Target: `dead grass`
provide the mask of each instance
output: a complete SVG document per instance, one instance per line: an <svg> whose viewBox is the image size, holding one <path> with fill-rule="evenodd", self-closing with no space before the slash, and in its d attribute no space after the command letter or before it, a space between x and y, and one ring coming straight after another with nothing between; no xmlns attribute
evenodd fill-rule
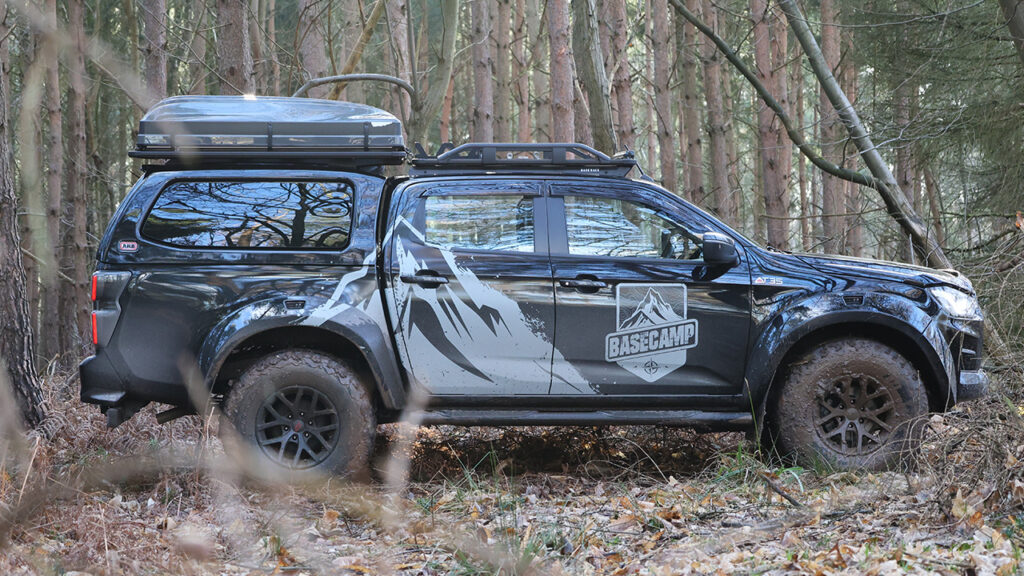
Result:
<svg viewBox="0 0 1024 576"><path fill-rule="evenodd" d="M867 573L916 572L1009 574L1017 570L1024 539L1024 432L1019 402L1002 395L932 419L927 443L916 472L872 475L784 468L763 463L737 434L701 434L669 428L429 428L413 431L400 425L382 427L375 460L376 479L367 484L327 482L299 487L243 479L225 460L213 426L194 416L158 426L151 407L117 430L109 431L97 409L78 403L66 375L50 374L46 386L50 417L42 432L6 441L0 471L0 574L61 574L76 570L96 574L357 574L380 573L423 574L647 574L740 572ZM389 458L409 457L409 482L384 482ZM1018 382L1007 372L1003 383Z"/></svg>

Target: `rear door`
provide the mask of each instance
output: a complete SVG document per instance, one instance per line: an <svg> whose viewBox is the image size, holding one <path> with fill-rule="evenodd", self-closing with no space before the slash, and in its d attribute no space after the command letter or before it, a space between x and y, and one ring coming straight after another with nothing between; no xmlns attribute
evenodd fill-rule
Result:
<svg viewBox="0 0 1024 576"><path fill-rule="evenodd" d="M556 298L556 358L568 365L561 370L556 361L555 374L568 380L552 384L564 394L595 394L607 396L671 396L694 399L740 394L750 329L750 278L746 261L727 269L708 268L701 258L701 234L718 230L711 220L661 191L637 183L553 183L550 198L552 263Z"/></svg>
<svg viewBox="0 0 1024 576"><path fill-rule="evenodd" d="M545 395L549 393L554 332L554 297L548 251L546 217L541 186L514 180L464 181L413 183L397 192L397 205L393 209L388 273L392 318L404 363L414 380L433 395Z"/></svg>

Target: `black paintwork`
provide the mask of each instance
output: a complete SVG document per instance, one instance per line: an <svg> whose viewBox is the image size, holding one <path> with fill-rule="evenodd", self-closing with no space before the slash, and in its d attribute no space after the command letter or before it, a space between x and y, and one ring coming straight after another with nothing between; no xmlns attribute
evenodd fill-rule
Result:
<svg viewBox="0 0 1024 576"><path fill-rule="evenodd" d="M948 286L973 295L970 283L954 273L866 260L778 253L762 249L704 212L648 182L615 177L571 177L534 174L431 176L387 180L362 173L321 170L228 169L151 171L137 183L114 216L99 247L97 309L101 338L95 354L81 364L82 399L112 410L115 425L149 401L189 406L183 372L197 365L209 388L219 395L259 353L290 346L316 347L349 359L375 384L381 421L392 419L405 407L410 386L443 389L429 398L434 421L460 423L585 423L668 422L715 427L747 426L761 419L736 416L756 413L789 355L823 339L857 334L884 340L912 360L927 381L932 408L941 410L983 389L981 319L951 319L928 293L929 286ZM140 232L145 216L166 184L182 180L345 180L355 189L355 212L349 244L342 250L183 249L152 241ZM416 241L423 197L433 194L481 194L518 193L534 198L535 251L531 254L451 250L457 267L514 301L548 352L522 358L511 339L502 345L500 314L475 302L437 248ZM576 256L568 254L563 197L568 193L626 198L662 211L698 231L716 233L716 255L734 248L738 262ZM633 282L686 285L688 316L699 323L699 344L688 351L685 365L649 383L604 358L605 335L615 331L615 286ZM404 306L397 262L398 239L420 269L446 281L419 283L440 295L449 314L459 301L486 323L499 344L482 356L467 357L457 342L475 335L447 333L415 297ZM551 390L577 389L578 393L544 394L544 378L522 383L523 389L487 385L496 369L509 381L517 378L517 364L548 361L556 375L577 371L580 382L547 381ZM424 335L436 351L465 371L442 387L432 386L428 359L407 357L404 339L415 330Z"/></svg>

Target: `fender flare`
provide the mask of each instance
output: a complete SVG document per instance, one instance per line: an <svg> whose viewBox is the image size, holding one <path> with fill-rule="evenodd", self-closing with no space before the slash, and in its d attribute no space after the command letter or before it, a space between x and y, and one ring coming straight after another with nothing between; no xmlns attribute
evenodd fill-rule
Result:
<svg viewBox="0 0 1024 576"><path fill-rule="evenodd" d="M771 389L785 358L810 338L834 328L845 328L857 334L870 338L872 328L876 331L880 328L889 336L893 335L913 346L914 350L902 351L922 372L929 395L938 394L939 400L945 395L945 406L956 402L956 370L953 358L941 334L932 319L919 310L920 316L916 315L906 320L878 308L860 308L826 311L809 318L793 316L785 322L770 321L780 325L764 331L759 341L755 343L745 376L745 382L754 404L758 409L757 426L763 422ZM773 340L772 335L781 335Z"/></svg>
<svg viewBox="0 0 1024 576"><path fill-rule="evenodd" d="M350 308L317 326L308 326L300 323L306 316L286 313L282 306L275 306L271 301L258 301L250 304L226 317L210 331L201 348L198 361L208 389L212 389L225 362L241 344L255 337L273 330L285 328L306 331L312 334L325 332L344 340L358 351L371 373L374 388L378 393L383 405L389 409L400 409L405 405L406 393L402 376L390 341L371 318L361 311ZM282 310L265 311L268 305ZM253 313L256 308L261 309L258 316Z"/></svg>

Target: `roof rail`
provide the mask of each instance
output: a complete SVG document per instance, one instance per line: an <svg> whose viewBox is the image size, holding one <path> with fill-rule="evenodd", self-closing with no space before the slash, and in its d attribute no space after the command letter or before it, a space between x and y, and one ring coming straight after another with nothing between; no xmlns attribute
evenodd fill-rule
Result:
<svg viewBox="0 0 1024 576"><path fill-rule="evenodd" d="M448 142L440 147L436 156L427 155L417 142L416 153L411 160L410 176L452 175L490 173L495 174L533 172L549 172L568 175L586 175L616 177L624 177L637 165L632 150L610 157L586 145L577 143L469 143L454 147Z"/></svg>

